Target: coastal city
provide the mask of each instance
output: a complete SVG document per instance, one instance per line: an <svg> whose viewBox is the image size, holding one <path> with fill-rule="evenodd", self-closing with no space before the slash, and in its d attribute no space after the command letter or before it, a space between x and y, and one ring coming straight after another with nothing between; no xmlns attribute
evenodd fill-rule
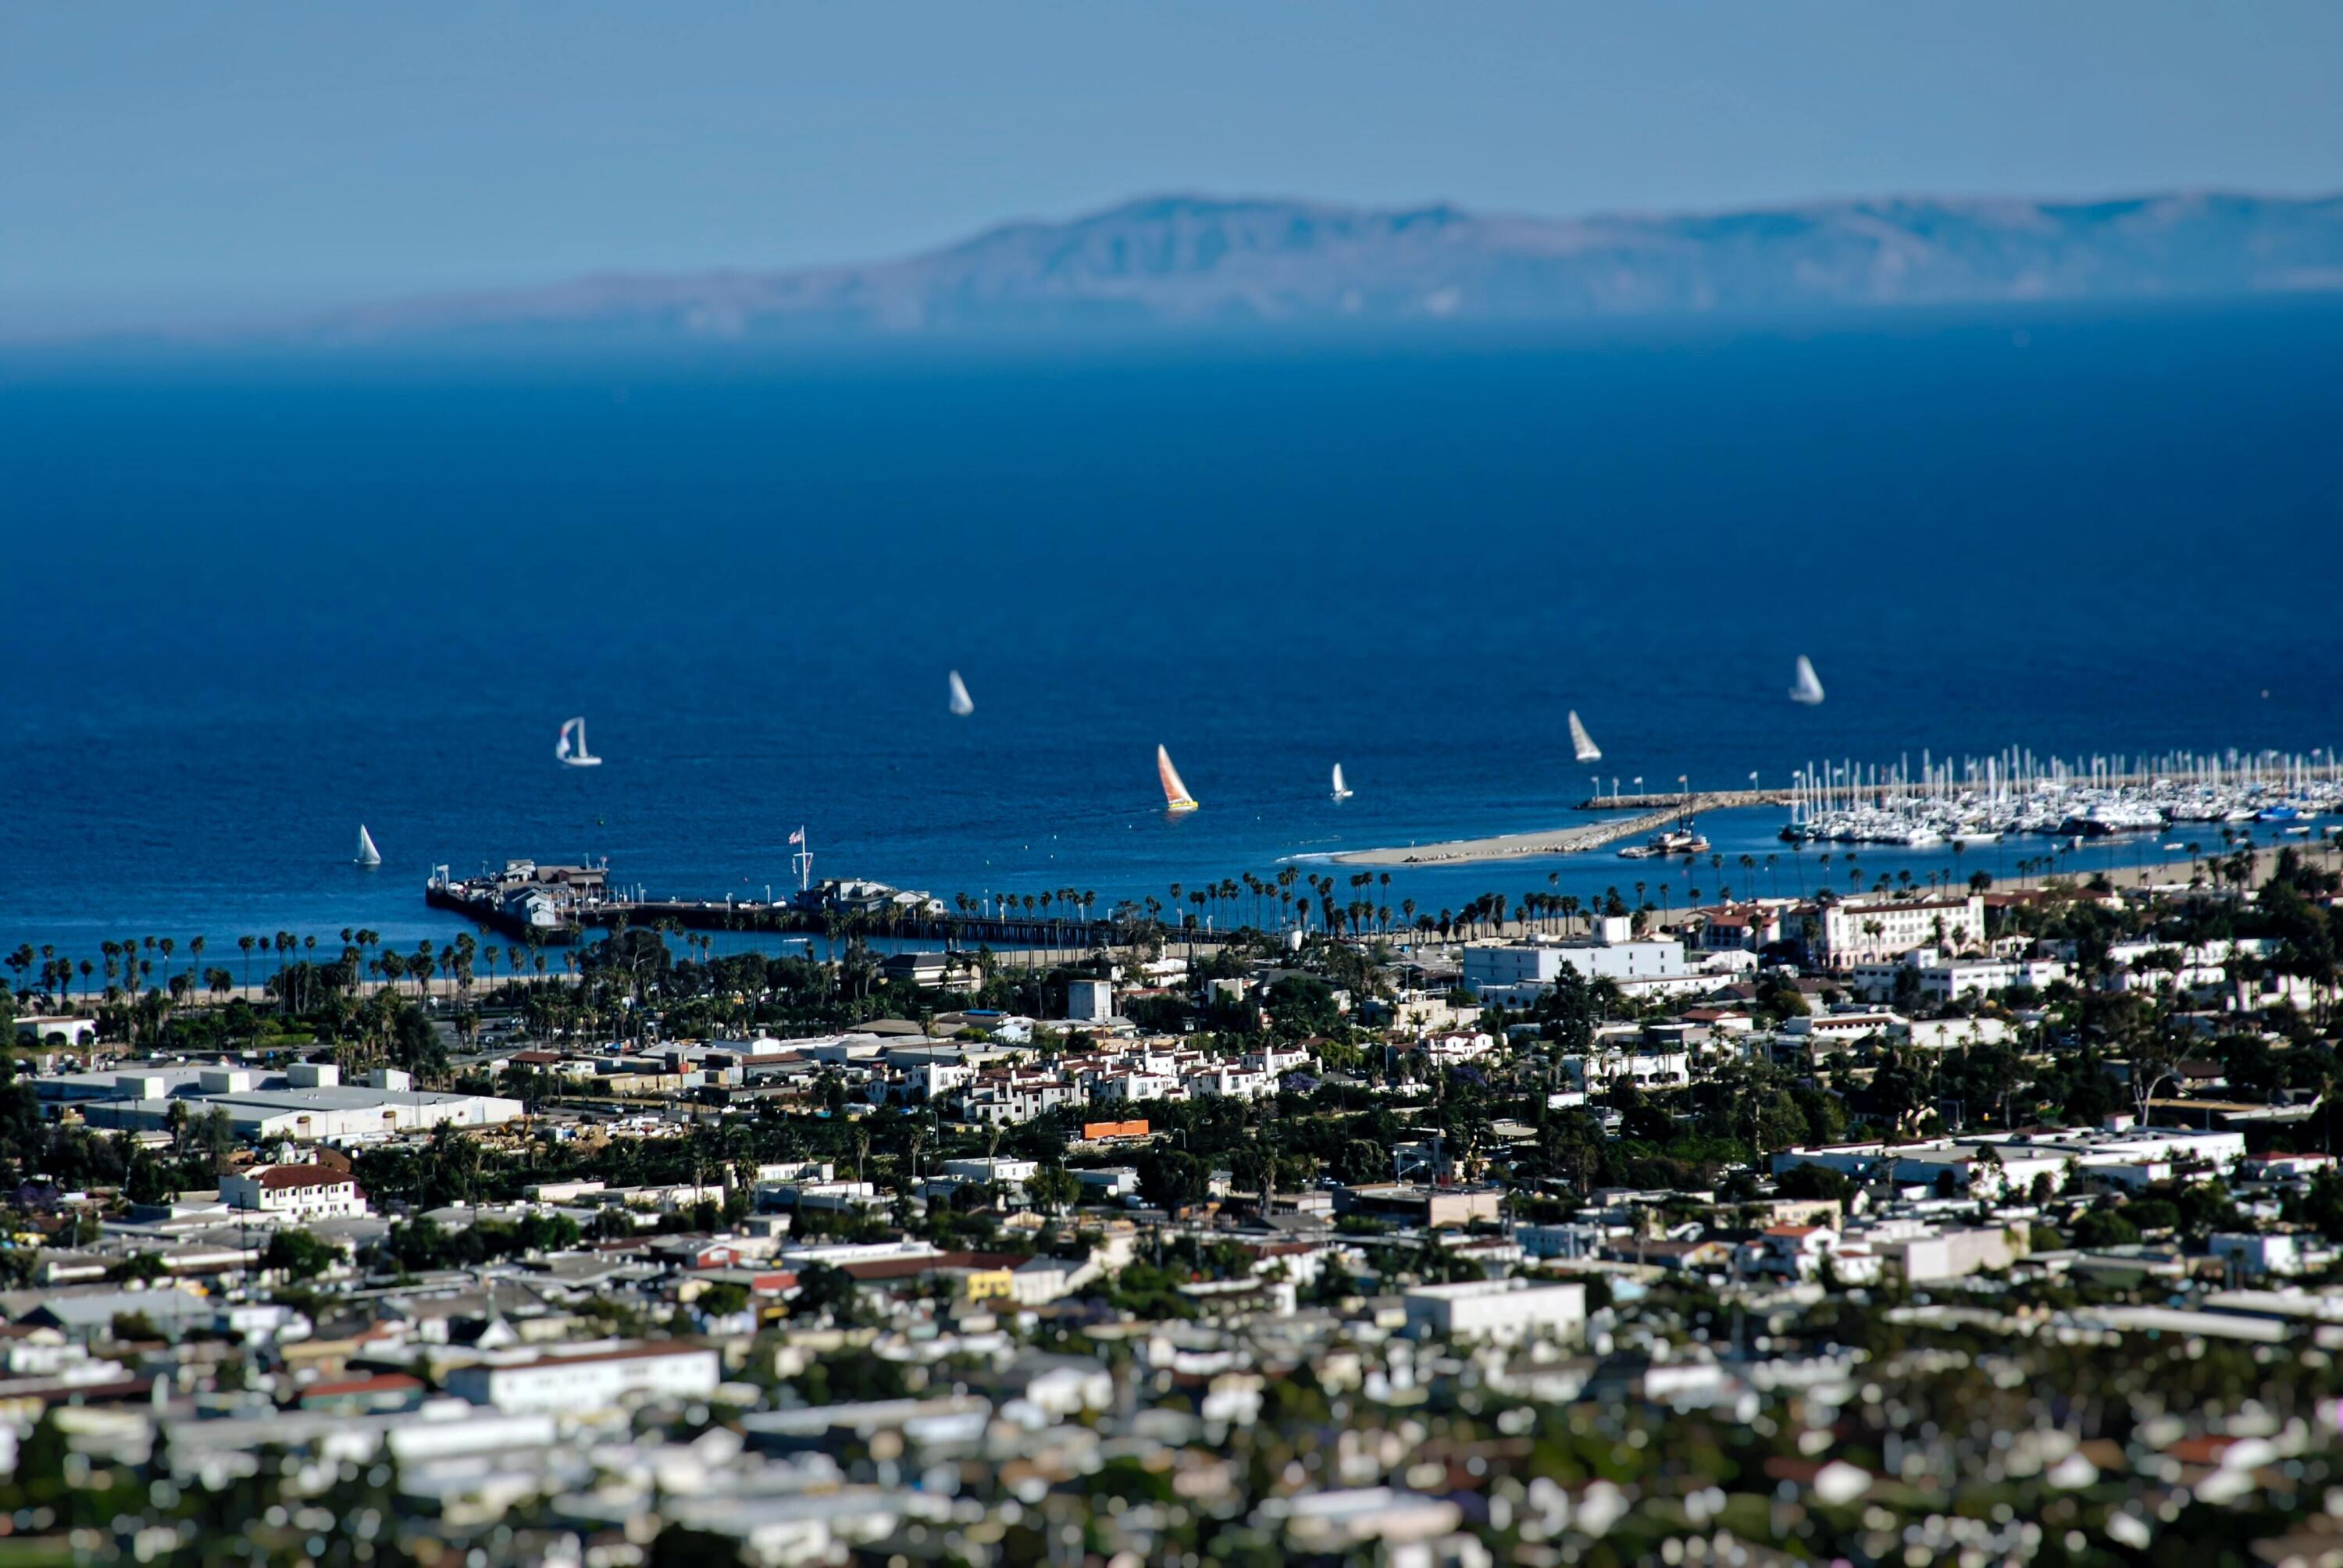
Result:
<svg viewBox="0 0 2343 1568"><path fill-rule="evenodd" d="M1717 4L32 4L0 16L0 1377L1 1568L2343 1568L2343 624L2328 572L2343 536L2343 5L2330 0Z"/></svg>
<svg viewBox="0 0 2343 1568"><path fill-rule="evenodd" d="M1646 893L1491 895L1434 913L1379 904L1375 873L1290 866L1096 910L1082 894L951 898L811 876L759 923L799 920L828 940L747 952L621 900L605 866L535 863L425 890L478 924L404 952L375 932L22 945L9 953L4 1461L7 1543L51 1560L630 1563L1377 1562L1414 1565L1594 1563L2333 1563L2342 1550L2343 1176L2335 1167L2338 840L2315 824L2332 792L2308 762L2256 778L2127 787L2088 775L2020 781L2043 833L2143 800L2201 803L2227 825L2138 875L1885 878L1660 908ZM1847 821L1980 820L2005 781L1931 772L1793 795L1788 838Z"/></svg>

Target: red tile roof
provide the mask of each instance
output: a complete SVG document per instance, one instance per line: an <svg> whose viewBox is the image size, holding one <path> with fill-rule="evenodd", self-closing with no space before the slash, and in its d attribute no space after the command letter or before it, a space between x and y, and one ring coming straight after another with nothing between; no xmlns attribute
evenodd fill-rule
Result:
<svg viewBox="0 0 2343 1568"><path fill-rule="evenodd" d="M295 1164L266 1167L252 1173L261 1189L271 1191L350 1184L352 1178L347 1172L333 1171L317 1165Z"/></svg>

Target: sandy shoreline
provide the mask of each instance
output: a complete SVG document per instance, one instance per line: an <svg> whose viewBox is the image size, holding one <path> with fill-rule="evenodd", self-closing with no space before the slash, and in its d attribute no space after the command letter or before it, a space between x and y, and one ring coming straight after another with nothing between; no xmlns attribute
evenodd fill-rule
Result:
<svg viewBox="0 0 2343 1568"><path fill-rule="evenodd" d="M1420 845L1341 851L1324 858L1332 864L1367 868L1393 868L1422 865L1460 865L1522 858L1584 853L1659 829L1685 814L1681 808L1671 808L1630 818L1611 818L1568 827L1473 839L1436 841Z"/></svg>
<svg viewBox="0 0 2343 1568"><path fill-rule="evenodd" d="M1327 863L1350 867L1392 869L1412 866L1458 866L1528 858L1584 853L1660 829L1684 813L1674 807L1630 818L1611 818L1568 827L1413 845L1342 851L1323 857ZM2005 874L1996 879L1997 886L2038 885L2049 877L2078 883L2096 874L2104 874L2117 887L2187 884L2193 871L2187 858L2171 859L2157 842L2158 859L2144 868L2117 863L2070 866L2055 850L2056 840L2045 838L2035 840L2008 839L2006 843L2039 842L2042 858L2057 862L2050 869L2035 871L2022 879ZM2320 836L2261 839L2250 847L2261 856L2260 874L2266 876L2280 848L2313 850L2324 842ZM2205 845L2194 870L2206 875L2206 863L2220 856L2226 848L2216 841ZM1894 854L1893 849L1882 845L1879 854Z"/></svg>

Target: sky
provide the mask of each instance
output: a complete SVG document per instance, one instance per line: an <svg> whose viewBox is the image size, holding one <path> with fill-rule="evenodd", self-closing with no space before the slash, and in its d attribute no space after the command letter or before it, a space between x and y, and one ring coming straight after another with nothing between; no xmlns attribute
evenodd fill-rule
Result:
<svg viewBox="0 0 2343 1568"><path fill-rule="evenodd" d="M1935 6L1814 3L1467 4L918 0L678 5L417 0L375 8L240 0L200 6L15 0L0 8L0 324L80 327L277 309L624 270L769 267L886 256L944 243L1011 217L1063 217L1160 192L1305 196L1379 206L1433 202L1542 214L1708 209L1876 194L2085 196L2209 186L2307 194L2343 188L2343 6L2331 0L2216 5L2150 0L1976 0Z"/></svg>

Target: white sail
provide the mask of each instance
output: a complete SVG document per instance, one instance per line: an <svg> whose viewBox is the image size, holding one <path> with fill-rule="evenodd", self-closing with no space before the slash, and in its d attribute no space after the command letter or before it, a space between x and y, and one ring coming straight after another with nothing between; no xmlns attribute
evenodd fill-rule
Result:
<svg viewBox="0 0 2343 1568"><path fill-rule="evenodd" d="M1576 761L1583 764L1600 760L1604 754L1593 740L1574 710L1568 712L1568 726Z"/></svg>
<svg viewBox="0 0 2343 1568"><path fill-rule="evenodd" d="M1788 694L1792 700L1805 705L1818 705L1825 700L1825 690L1809 658L1801 654L1796 660L1794 684Z"/></svg>
<svg viewBox="0 0 2343 1568"><path fill-rule="evenodd" d="M1159 743L1158 753L1159 778L1166 798L1168 809L1176 812L1191 811L1198 809L1200 803L1191 795L1173 765L1165 747Z"/></svg>
<svg viewBox="0 0 2343 1568"><path fill-rule="evenodd" d="M373 867L381 865L381 856L367 827L361 823L357 835L357 849L354 863L362 867Z"/></svg>
<svg viewBox="0 0 2343 1568"><path fill-rule="evenodd" d="M955 669L949 673L949 706L950 713L956 716L966 717L973 712L974 705L960 672Z"/></svg>
<svg viewBox="0 0 2343 1568"><path fill-rule="evenodd" d="M556 749L556 757L567 765L579 767L599 766L601 759L588 749L584 719L580 716L569 719L562 725Z"/></svg>
<svg viewBox="0 0 2343 1568"><path fill-rule="evenodd" d="M1347 788L1341 764L1337 763L1332 766L1332 799L1338 800L1352 798L1353 792Z"/></svg>

